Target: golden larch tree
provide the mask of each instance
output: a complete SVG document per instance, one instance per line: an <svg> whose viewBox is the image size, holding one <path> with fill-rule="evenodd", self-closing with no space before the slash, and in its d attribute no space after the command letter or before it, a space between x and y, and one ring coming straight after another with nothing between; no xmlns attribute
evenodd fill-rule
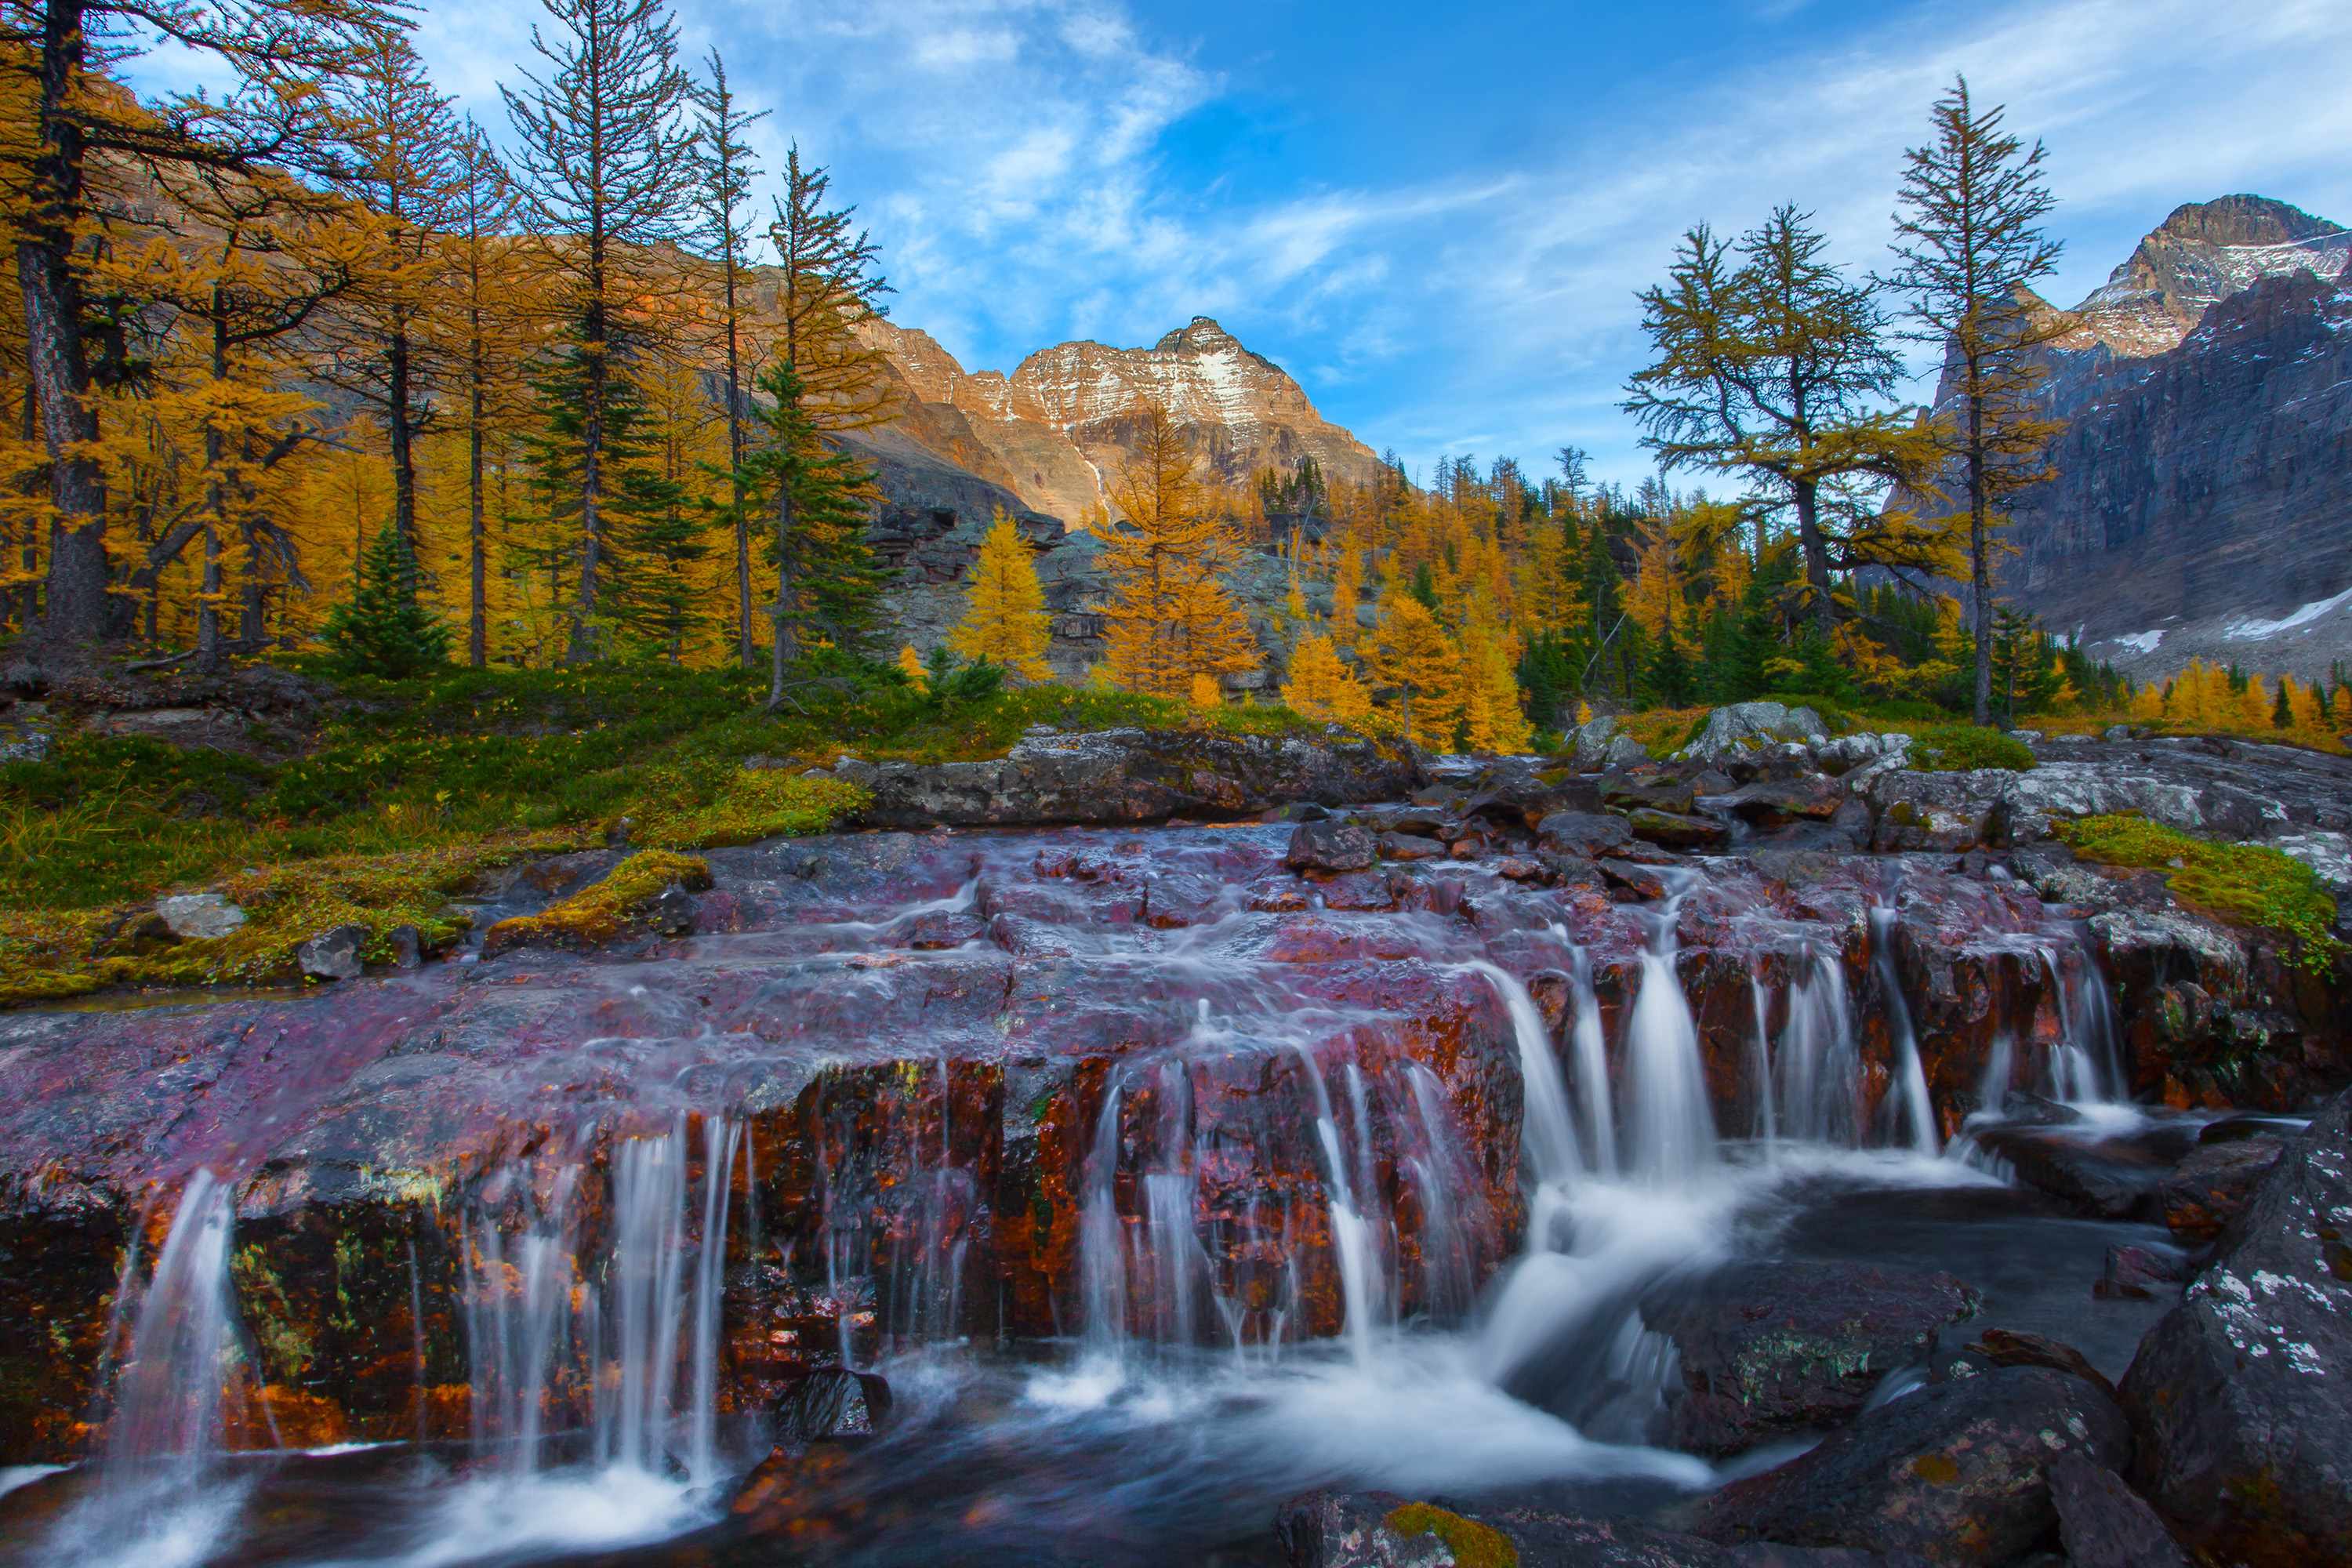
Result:
<svg viewBox="0 0 2352 1568"><path fill-rule="evenodd" d="M1284 703L1302 717L1316 721L1348 725L1359 722L1370 712L1370 698L1339 657L1331 638L1319 635L1306 637L1291 658L1291 680L1281 689Z"/></svg>
<svg viewBox="0 0 2352 1568"><path fill-rule="evenodd" d="M1532 742L1532 731L1524 713L1524 698L1516 678L1507 637L1490 624L1479 619L1465 626L1463 641L1463 666L1465 694L1464 721L1468 747L1475 752L1517 753L1525 752Z"/></svg>
<svg viewBox="0 0 2352 1568"><path fill-rule="evenodd" d="M1193 677L1251 670L1260 663L1256 644L1239 607L1218 577L1240 550L1229 520L1212 503L1199 477L1191 447L1164 405L1146 408L1140 442L1111 489L1123 521L1108 531L1100 563L1113 595L1106 613L1108 675L1131 691L1180 699L1191 695Z"/></svg>
<svg viewBox="0 0 2352 1568"><path fill-rule="evenodd" d="M1420 601L1401 594L1388 602L1367 661L1378 685L1394 691L1398 718L1412 743L1425 750L1451 751L1464 703L1462 653Z"/></svg>
<svg viewBox="0 0 2352 1568"><path fill-rule="evenodd" d="M1039 680L1049 679L1052 672L1045 656L1050 643L1050 619L1030 548L1021 540L1014 521L999 505L971 570L965 617L949 635L949 645L967 658L988 658L1025 678Z"/></svg>

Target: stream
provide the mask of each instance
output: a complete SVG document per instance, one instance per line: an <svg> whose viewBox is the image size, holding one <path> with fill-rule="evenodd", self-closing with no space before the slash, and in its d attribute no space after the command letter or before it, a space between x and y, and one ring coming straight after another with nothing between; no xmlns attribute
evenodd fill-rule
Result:
<svg viewBox="0 0 2352 1568"><path fill-rule="evenodd" d="M1763 870L1738 857L1657 867L1657 898L1545 883L1490 857L1303 878L1283 866L1292 825L867 835L718 850L697 934L633 956L524 952L289 995L58 1016L100 1097L163 1070L171 1114L140 1100L52 1135L105 1149L119 1237L86 1332L93 1460L0 1469L0 1563L187 1568L201 1564L1276 1563L1276 1507L1312 1487L1665 1516L1802 1444L1708 1460L1659 1445L1675 1349L1641 1321L1643 1295L1744 1258L1824 1259L1952 1273L1983 1295L1979 1321L2063 1339L2114 1377L2168 1301L2092 1299L2110 1246L2170 1247L2162 1226L2083 1219L2009 1179L1976 1140L2011 1089L2072 1106L2085 1139L2193 1134L2187 1116L2131 1106L2105 985L2078 926L2021 889L1895 856ZM878 1436L836 1447L755 1530L728 1502L773 1441L763 1415L800 1370L821 1364L880 1372L895 1406ZM1922 1033L1896 924L1906 908L1964 898L1993 999L1976 1037Z"/></svg>

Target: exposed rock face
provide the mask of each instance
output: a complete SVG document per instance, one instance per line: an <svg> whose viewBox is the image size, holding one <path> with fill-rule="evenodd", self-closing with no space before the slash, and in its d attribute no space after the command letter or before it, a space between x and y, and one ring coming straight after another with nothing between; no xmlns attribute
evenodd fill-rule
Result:
<svg viewBox="0 0 2352 1568"><path fill-rule="evenodd" d="M1108 500L1103 483L1125 458L1136 431L1138 411L1148 402L1163 403L1224 478L1238 481L1266 467L1289 468L1309 456L1328 474L1361 481L1377 462L1370 448L1320 416L1296 381L1265 357L1250 351L1210 318L1197 317L1149 348L1121 350L1087 341L1063 343L1030 355L1012 373L968 373L927 333L882 321L864 324L860 335L886 353L907 394L908 410L891 428L983 479L1013 490L1023 505L1074 522Z"/></svg>
<svg viewBox="0 0 2352 1568"><path fill-rule="evenodd" d="M2352 649L2352 568L2341 524L2352 506L2352 297L2341 281L2352 237L2336 225L2266 198L2239 195L2179 208L2081 307L2081 327L2038 352L2049 374L2041 395L2050 413L2071 422L2050 452L2055 477L2021 496L2005 539L2018 552L2000 565L2000 590L2065 635L2081 632L2093 654L2139 678L2166 677L2194 657L2315 679Z"/></svg>
<svg viewBox="0 0 2352 1568"><path fill-rule="evenodd" d="M2336 1099L2286 1155L2225 1234L2214 1257L2190 1282L2184 1300L2149 1333L2123 1384L2123 1396L2138 1435L2133 1479L2213 1560L2263 1565L2352 1563L2352 1409L2344 1394L2352 1374L2352 1094Z"/></svg>

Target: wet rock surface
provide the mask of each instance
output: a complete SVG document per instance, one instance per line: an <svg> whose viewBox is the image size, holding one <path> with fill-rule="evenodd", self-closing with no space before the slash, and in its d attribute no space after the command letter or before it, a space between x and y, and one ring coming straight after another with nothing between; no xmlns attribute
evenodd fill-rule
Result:
<svg viewBox="0 0 2352 1568"><path fill-rule="evenodd" d="M2246 1205L2277 1164L2287 1145L2282 1138L2257 1136L2237 1141L2200 1144L2162 1177L2156 1189L2165 1222L2174 1236L2191 1241L2212 1241Z"/></svg>
<svg viewBox="0 0 2352 1568"><path fill-rule="evenodd" d="M1873 1409L1802 1457L1765 1474L1729 1484L1710 1500L1702 1532L1717 1541L1769 1540L1792 1544L1908 1552L1937 1563L2008 1563L2056 1533L2059 1522L2049 1476L2059 1457L2074 1452L2110 1470L2127 1462L2132 1435L2121 1409L2092 1383L2062 1373L2032 1368L2004 1368L1919 1390Z"/></svg>
<svg viewBox="0 0 2352 1568"><path fill-rule="evenodd" d="M1676 1447L1714 1457L1837 1424L1857 1414L1885 1374L1924 1359L1941 1330L1973 1314L1979 1303L1977 1292L1948 1274L1909 1275L1859 1265L1777 1259L1735 1265L1695 1283L1655 1290L1642 1302L1643 1324L1675 1342L1680 1386L1668 1389L1666 1441Z"/></svg>
<svg viewBox="0 0 2352 1568"><path fill-rule="evenodd" d="M2138 1437L2130 1475L2140 1489L2203 1552L2224 1560L2262 1564L2352 1563L2352 1407L2344 1392L2352 1373L2352 1094L2339 1097L2284 1153L2242 1211L2226 1226L2214 1255L2192 1278L2183 1301L2148 1335L2122 1387Z"/></svg>
<svg viewBox="0 0 2352 1568"><path fill-rule="evenodd" d="M1292 1500L1277 1516L1276 1531L1288 1568L1923 1568L1927 1560L1910 1554L1754 1542L1727 1546L1694 1534L1630 1519L1596 1518L1523 1508L1461 1512L1387 1494L1318 1492Z"/></svg>

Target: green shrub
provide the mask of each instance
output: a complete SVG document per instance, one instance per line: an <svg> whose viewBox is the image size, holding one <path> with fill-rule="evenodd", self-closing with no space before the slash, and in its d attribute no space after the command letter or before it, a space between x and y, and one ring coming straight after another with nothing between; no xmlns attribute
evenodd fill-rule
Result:
<svg viewBox="0 0 2352 1568"><path fill-rule="evenodd" d="M1951 724L1931 729L1914 738L1910 749L1910 766L1920 771L1958 772L1990 768L2027 771L2036 766L2034 755L2026 744L1998 730L1966 724Z"/></svg>

